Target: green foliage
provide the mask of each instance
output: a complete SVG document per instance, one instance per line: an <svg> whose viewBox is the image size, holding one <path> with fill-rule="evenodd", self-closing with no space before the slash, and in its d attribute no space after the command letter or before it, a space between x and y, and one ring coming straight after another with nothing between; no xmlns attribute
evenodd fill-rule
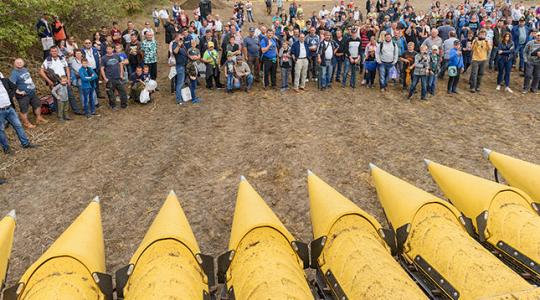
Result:
<svg viewBox="0 0 540 300"><path fill-rule="evenodd" d="M116 0L112 1L92 0L0 0L0 56L27 56L33 53L39 53L40 47L35 26L38 20L43 13L58 15L60 19L65 25L69 35L84 37L89 37L103 24L109 24L113 19L136 13L143 9L143 0Z"/></svg>

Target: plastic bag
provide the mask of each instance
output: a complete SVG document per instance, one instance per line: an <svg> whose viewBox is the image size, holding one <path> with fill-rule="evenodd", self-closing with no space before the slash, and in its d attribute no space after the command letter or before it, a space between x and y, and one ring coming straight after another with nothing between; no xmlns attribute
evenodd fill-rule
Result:
<svg viewBox="0 0 540 300"><path fill-rule="evenodd" d="M139 99L140 103L144 104L149 102L150 100L150 95L149 91L145 88L140 94Z"/></svg>
<svg viewBox="0 0 540 300"><path fill-rule="evenodd" d="M188 87L183 87L181 91L182 100L185 102L192 100L190 88Z"/></svg>
<svg viewBox="0 0 540 300"><path fill-rule="evenodd" d="M390 77L390 79L396 79L400 76L399 75L395 66L394 66L390 69L389 73Z"/></svg>
<svg viewBox="0 0 540 300"><path fill-rule="evenodd" d="M156 81L154 80L149 80L149 81L145 83L145 88L150 92L156 90L156 89L158 85Z"/></svg>

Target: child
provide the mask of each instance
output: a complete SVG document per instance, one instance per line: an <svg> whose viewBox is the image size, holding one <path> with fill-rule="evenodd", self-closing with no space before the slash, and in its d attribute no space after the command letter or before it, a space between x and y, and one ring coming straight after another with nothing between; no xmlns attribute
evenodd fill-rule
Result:
<svg viewBox="0 0 540 300"><path fill-rule="evenodd" d="M412 69L414 66L414 61L417 54L418 53L414 50L415 46L416 45L412 42L407 43L407 51L404 52L399 59L403 64L401 76L402 76L402 82L404 91L407 87L408 87L410 83L412 78L411 73Z"/></svg>
<svg viewBox="0 0 540 300"><path fill-rule="evenodd" d="M227 54L227 60L224 65L227 81L226 87L227 89L227 93L231 93L233 92L234 84L234 67L235 63L234 59L234 55L230 50Z"/></svg>
<svg viewBox="0 0 540 300"><path fill-rule="evenodd" d="M67 89L68 80L66 76L62 76L60 79L60 83L55 86L52 90L52 94L57 101L57 108L58 118L61 122L72 119L67 115L68 107L68 87Z"/></svg>
<svg viewBox="0 0 540 300"><path fill-rule="evenodd" d="M413 66L414 68L414 72L412 82L409 90L408 97L410 99L414 93L417 85L420 80L421 84L421 100L426 100L427 88L427 78L430 71L430 57L428 52L428 48L425 44L420 47L420 52L415 57Z"/></svg>
<svg viewBox="0 0 540 300"><path fill-rule="evenodd" d="M364 79L368 88L373 88L376 75L377 64L375 54L375 50L371 48L366 55L365 60L365 72Z"/></svg>
<svg viewBox="0 0 540 300"><path fill-rule="evenodd" d="M432 45L432 47L430 55L430 73L428 77L428 92L433 96L435 95L437 79L437 74L439 73L441 65L441 58L439 50L439 47L436 45Z"/></svg>
<svg viewBox="0 0 540 300"><path fill-rule="evenodd" d="M95 88L94 84L97 79L97 75L93 69L88 67L88 60L83 58L82 61L82 67L78 70L81 81L81 90L83 98L83 107L86 117L89 118L93 115L96 115L95 109L94 92Z"/></svg>
<svg viewBox="0 0 540 300"><path fill-rule="evenodd" d="M286 91L288 88L288 83L289 71L292 66L291 63L291 53L288 41L284 41L279 53L282 81L281 92Z"/></svg>

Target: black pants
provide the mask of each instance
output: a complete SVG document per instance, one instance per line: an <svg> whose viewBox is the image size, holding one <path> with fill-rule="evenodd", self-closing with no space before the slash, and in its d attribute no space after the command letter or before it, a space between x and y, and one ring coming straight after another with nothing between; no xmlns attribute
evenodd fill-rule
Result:
<svg viewBox="0 0 540 300"><path fill-rule="evenodd" d="M220 73L219 68L215 68L215 69L208 64L207 63L206 82L206 88L211 89L215 83L216 88L222 88L223 86L220 82Z"/></svg>
<svg viewBox="0 0 540 300"><path fill-rule="evenodd" d="M277 62L272 60L265 57L263 57L264 77L264 86L267 87L271 84L272 87L276 87L276 78L277 66Z"/></svg>
<svg viewBox="0 0 540 300"><path fill-rule="evenodd" d="M127 94L124 86L121 80L122 79L110 79L107 83L106 88L109 100L109 105L112 109L116 107L116 98L115 91L118 91L120 97L121 103L121 107L126 109L127 105Z"/></svg>
<svg viewBox="0 0 540 300"><path fill-rule="evenodd" d="M309 57L308 60L309 61L308 68L307 77L312 80L316 79L318 78L317 73L318 68L317 63L317 56L312 56L314 57Z"/></svg>
<svg viewBox="0 0 540 300"><path fill-rule="evenodd" d="M460 71L458 68L458 73L457 75L453 77L449 77L448 81L447 90L449 92L456 93L457 89L457 87L460 77Z"/></svg>
<svg viewBox="0 0 540 300"><path fill-rule="evenodd" d="M144 64L147 65L149 68L150 77L152 80L156 80L157 76L157 63L147 63L149 64Z"/></svg>

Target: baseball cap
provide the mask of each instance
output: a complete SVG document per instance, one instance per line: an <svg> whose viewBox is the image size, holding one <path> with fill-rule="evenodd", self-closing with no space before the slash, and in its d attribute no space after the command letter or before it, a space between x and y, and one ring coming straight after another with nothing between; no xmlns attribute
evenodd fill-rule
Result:
<svg viewBox="0 0 540 300"><path fill-rule="evenodd" d="M432 45L432 50L439 50L439 47L436 45Z"/></svg>
<svg viewBox="0 0 540 300"><path fill-rule="evenodd" d="M249 27L249 32L255 32L255 28L253 27Z"/></svg>
<svg viewBox="0 0 540 300"><path fill-rule="evenodd" d="M214 47L214 43L212 42L208 42L208 47Z"/></svg>
<svg viewBox="0 0 540 300"><path fill-rule="evenodd" d="M518 20L521 22L522 22L526 21L525 17L522 17Z"/></svg>

